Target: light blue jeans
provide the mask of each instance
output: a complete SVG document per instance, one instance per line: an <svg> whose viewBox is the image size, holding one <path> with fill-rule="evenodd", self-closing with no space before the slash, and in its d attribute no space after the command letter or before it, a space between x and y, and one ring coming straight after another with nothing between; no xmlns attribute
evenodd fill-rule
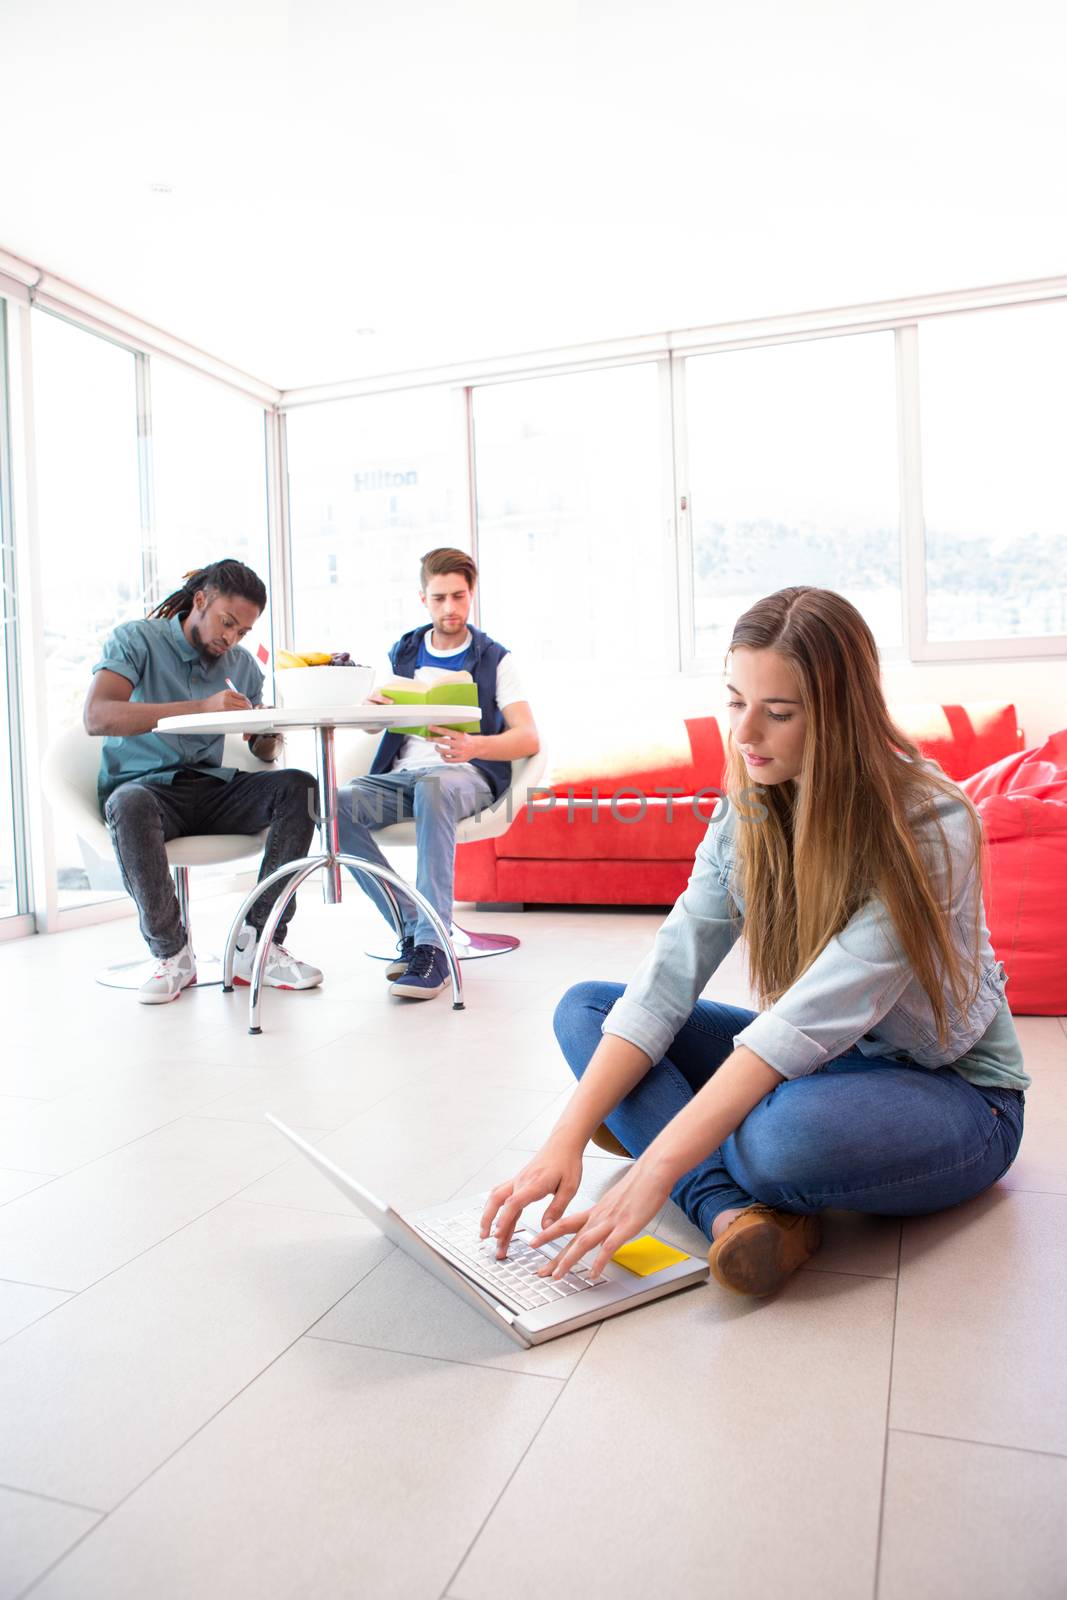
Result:
<svg viewBox="0 0 1067 1600"><path fill-rule="evenodd" d="M389 868L389 863L372 836L377 830L414 817L417 849L416 888L430 902L448 929L452 919L456 826L459 821L492 804L492 790L480 774L444 764L430 768L363 777L340 790L338 797L340 851ZM403 891L396 890L406 936L413 936L416 944L440 945L439 938L428 918ZM387 897L373 878L353 872L354 877L393 927Z"/></svg>
<svg viewBox="0 0 1067 1600"><path fill-rule="evenodd" d="M1024 1098L1019 1090L975 1086L948 1066L932 1069L849 1051L806 1076L783 1081L750 1111L733 1135L676 1183L671 1198L710 1239L717 1214L759 1202L792 1213L816 1213L826 1207L897 1216L931 1213L966 1201L992 1185L1013 1163L1022 1137ZM668 1055L655 1065L607 1118L608 1126L627 1150L637 1157L710 1078L733 1050L733 1039L756 1015L742 1008L701 1000L673 1041ZM553 1020L558 1041L575 1076L581 1077L601 1037L601 1026L624 986L606 982L584 982L566 991Z"/></svg>

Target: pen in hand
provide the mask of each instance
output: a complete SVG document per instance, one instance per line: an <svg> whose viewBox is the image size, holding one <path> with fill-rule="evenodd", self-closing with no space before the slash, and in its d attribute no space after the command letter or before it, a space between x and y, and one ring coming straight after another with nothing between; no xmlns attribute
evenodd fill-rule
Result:
<svg viewBox="0 0 1067 1600"><path fill-rule="evenodd" d="M227 688L247 705L250 706L248 698L240 691L228 676L225 680ZM246 735L246 738L250 736Z"/></svg>

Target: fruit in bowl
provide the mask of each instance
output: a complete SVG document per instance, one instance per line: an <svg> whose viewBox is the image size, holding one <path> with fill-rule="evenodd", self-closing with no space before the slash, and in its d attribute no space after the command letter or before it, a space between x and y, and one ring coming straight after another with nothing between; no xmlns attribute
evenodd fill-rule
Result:
<svg viewBox="0 0 1067 1600"><path fill-rule="evenodd" d="M352 707L363 703L373 687L374 669L353 660L348 652L294 652L278 650L274 663L277 674L275 684L279 704L287 709L303 709L309 707Z"/></svg>
<svg viewBox="0 0 1067 1600"><path fill-rule="evenodd" d="M355 662L347 651L339 652L313 652L297 653L282 649L278 651L275 658L275 669L294 669L314 666L361 667L365 664Z"/></svg>

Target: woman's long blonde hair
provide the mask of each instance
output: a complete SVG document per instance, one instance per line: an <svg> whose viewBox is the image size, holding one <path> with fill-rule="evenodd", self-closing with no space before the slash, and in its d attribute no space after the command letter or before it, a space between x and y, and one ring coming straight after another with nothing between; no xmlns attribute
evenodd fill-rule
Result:
<svg viewBox="0 0 1067 1600"><path fill-rule="evenodd" d="M751 607L736 623L730 648L773 649L794 669L807 722L800 779L758 789L766 820L743 821L736 834L751 978L763 1004L771 1004L790 987L863 904L876 895L887 907L912 971L930 999L941 1044L947 1039L946 989L961 1010L972 1002L977 988L980 899L976 890L972 963L961 960L949 926L952 886L948 846L933 807L940 796L962 799L960 791L938 770L922 763L919 750L890 719L881 687L878 653L871 631L855 606L833 591L799 585L776 592ZM916 842L914 825L925 816L937 824L948 877L947 907L939 904L928 864ZM731 740L727 768L727 792L741 819L753 818L754 792L740 753ZM982 838L977 815L969 807L977 871Z"/></svg>

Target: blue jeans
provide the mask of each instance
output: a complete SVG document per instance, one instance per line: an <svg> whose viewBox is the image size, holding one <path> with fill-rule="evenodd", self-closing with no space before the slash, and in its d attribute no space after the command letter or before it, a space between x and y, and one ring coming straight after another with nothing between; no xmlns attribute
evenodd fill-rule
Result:
<svg viewBox="0 0 1067 1600"><path fill-rule="evenodd" d="M448 929L452 919L456 823L493 803L490 787L481 775L464 769L444 765L361 778L341 790L338 797L340 851L388 868L390 864L373 838L374 831L414 817L417 849L416 887L435 909ZM439 938L428 918L402 890L396 890L406 936L413 936L416 944L439 945ZM353 876L393 927L388 900L375 879L353 872Z"/></svg>
<svg viewBox="0 0 1067 1600"><path fill-rule="evenodd" d="M851 1050L829 1061L811 1075L782 1082L750 1111L737 1130L675 1184L670 1197L710 1239L714 1218L722 1211L761 1203L793 1213L816 1213L825 1207L896 1216L919 1215L951 1207L984 1191L1012 1165L1022 1137L1024 1097L1017 1089L976 1087L949 1066L931 1070ZM638 1157L733 1051L733 1038L756 1014L746 1009L700 1000L669 1050L605 1120L630 1154ZM572 986L557 1006L554 1023L557 1039L574 1074L580 1078L601 1038L601 1026L624 986L595 980Z"/></svg>

